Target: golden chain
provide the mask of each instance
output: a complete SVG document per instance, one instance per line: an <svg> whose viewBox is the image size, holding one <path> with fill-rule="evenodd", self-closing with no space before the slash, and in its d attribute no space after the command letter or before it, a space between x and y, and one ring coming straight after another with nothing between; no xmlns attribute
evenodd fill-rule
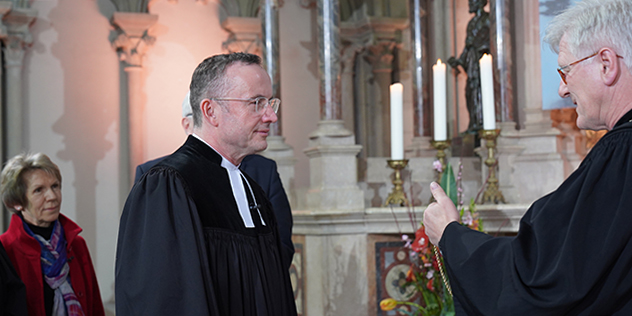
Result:
<svg viewBox="0 0 632 316"><path fill-rule="evenodd" d="M445 275L444 268L444 267L441 262L437 248L437 246L433 245L433 247L436 258L441 276L444 283L451 297L453 297L452 291L450 286Z"/></svg>

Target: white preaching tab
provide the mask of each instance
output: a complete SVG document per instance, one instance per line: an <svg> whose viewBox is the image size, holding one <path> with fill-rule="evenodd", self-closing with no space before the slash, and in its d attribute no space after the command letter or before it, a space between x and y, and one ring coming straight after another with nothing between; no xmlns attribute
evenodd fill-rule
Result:
<svg viewBox="0 0 632 316"><path fill-rule="evenodd" d="M246 194L242 180L241 181L242 177L247 182L254 201L257 203L251 188L250 190L250 185L242 174L238 167L234 165L227 160L223 156L222 159L221 166L227 170L229 176L230 182L235 200L237 204L240 215L246 227L251 228L255 227L254 223L251 216L248 200ZM265 225L262 217L261 222ZM261 218L261 214L259 213L259 214Z"/></svg>

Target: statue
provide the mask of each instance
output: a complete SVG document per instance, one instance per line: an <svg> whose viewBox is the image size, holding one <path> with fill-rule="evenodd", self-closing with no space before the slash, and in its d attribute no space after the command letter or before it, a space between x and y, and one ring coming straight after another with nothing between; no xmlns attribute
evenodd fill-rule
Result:
<svg viewBox="0 0 632 316"><path fill-rule="evenodd" d="M482 102L479 59L486 53L490 54L490 28L489 13L484 10L487 0L469 0L469 12L476 15L468 22L466 42L464 49L459 58L451 57L446 62L459 73L458 66L461 66L465 71L467 75L466 93L467 107L469 114L470 121L466 133L475 133L483 127L482 118Z"/></svg>

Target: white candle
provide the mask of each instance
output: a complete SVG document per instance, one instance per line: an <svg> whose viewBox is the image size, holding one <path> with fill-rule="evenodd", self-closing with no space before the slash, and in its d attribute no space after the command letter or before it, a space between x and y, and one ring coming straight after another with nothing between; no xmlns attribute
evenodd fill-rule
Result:
<svg viewBox="0 0 632 316"><path fill-rule="evenodd" d="M481 77L481 84L483 119L483 128L486 130L492 130L496 129L495 105L494 102L494 84L493 79L492 56L488 54L484 54L482 58L479 60Z"/></svg>
<svg viewBox="0 0 632 316"><path fill-rule="evenodd" d="M400 160L404 159L403 130L403 85L400 83L395 83L390 86L390 102L391 136L391 160Z"/></svg>
<svg viewBox="0 0 632 316"><path fill-rule="evenodd" d="M434 102L433 106L434 114L433 116L434 120L434 141L443 141L447 140L447 117L446 110L447 112L446 101L446 64L442 63L440 59L438 59L437 64L433 65L433 88Z"/></svg>

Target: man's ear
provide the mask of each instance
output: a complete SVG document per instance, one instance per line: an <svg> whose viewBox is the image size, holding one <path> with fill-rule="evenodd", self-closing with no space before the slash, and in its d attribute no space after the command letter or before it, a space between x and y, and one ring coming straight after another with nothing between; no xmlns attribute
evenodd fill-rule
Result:
<svg viewBox="0 0 632 316"><path fill-rule="evenodd" d="M192 115L188 115L190 116L183 117L181 121L181 124L186 135L190 135L193 132L194 124L193 120Z"/></svg>
<svg viewBox="0 0 632 316"><path fill-rule="evenodd" d="M621 69L621 65L618 56L615 51L609 48L604 48L598 53L598 58L601 63L601 67L600 71L601 77L603 81L606 85L610 86L616 83L620 75Z"/></svg>
<svg viewBox="0 0 632 316"><path fill-rule="evenodd" d="M216 102L212 100L208 99L204 99L201 103L200 106L203 120L209 122L211 125L216 126L218 125L217 115L216 115L219 111L219 104Z"/></svg>

